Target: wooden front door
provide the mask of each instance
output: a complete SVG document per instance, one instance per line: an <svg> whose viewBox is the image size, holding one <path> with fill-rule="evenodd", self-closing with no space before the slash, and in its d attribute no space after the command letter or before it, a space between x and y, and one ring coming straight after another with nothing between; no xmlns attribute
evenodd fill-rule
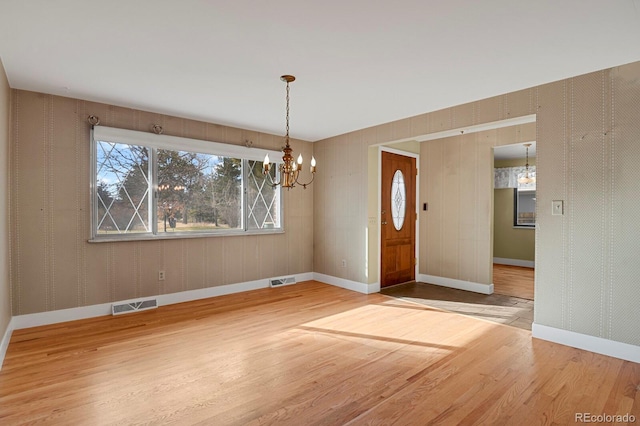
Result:
<svg viewBox="0 0 640 426"><path fill-rule="evenodd" d="M382 151L382 181L381 204L381 287L392 285L415 280L415 270L416 198L416 158Z"/></svg>

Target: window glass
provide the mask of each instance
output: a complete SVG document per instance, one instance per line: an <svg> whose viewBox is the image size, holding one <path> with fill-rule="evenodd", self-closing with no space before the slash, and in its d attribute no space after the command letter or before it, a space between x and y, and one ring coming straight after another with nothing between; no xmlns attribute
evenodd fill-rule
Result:
<svg viewBox="0 0 640 426"><path fill-rule="evenodd" d="M157 207L158 232L194 232L221 229L237 229L242 227L241 201L242 193L241 183L242 161L238 159L184 151L157 150L157 180L158 184Z"/></svg>
<svg viewBox="0 0 640 426"><path fill-rule="evenodd" d="M514 189L514 200L515 198L514 207L514 226L527 226L534 227L536 221L535 214L536 194L535 190Z"/></svg>
<svg viewBox="0 0 640 426"><path fill-rule="evenodd" d="M401 230L403 225L406 211L406 193L404 180L404 176L400 170L396 170L392 180L391 199L391 207L393 223L396 230Z"/></svg>
<svg viewBox="0 0 640 426"><path fill-rule="evenodd" d="M149 217L149 187L150 183L149 174L149 155L147 147L98 141L96 148L96 168L97 234L118 234L151 232Z"/></svg>
<svg viewBox="0 0 640 426"><path fill-rule="evenodd" d="M247 189L248 229L271 229L280 227L280 217L279 210L280 206L279 197L280 191L276 188L272 187L269 183L278 181L276 174L277 167L270 167L270 178L266 180L262 171L263 163L258 161L249 160L248 164Z"/></svg>

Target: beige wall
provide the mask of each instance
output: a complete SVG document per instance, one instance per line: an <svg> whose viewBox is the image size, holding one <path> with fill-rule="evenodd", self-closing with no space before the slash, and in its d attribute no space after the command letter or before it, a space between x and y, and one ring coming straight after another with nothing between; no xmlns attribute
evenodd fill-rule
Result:
<svg viewBox="0 0 640 426"><path fill-rule="evenodd" d="M637 285L640 274L640 264L634 260L640 252L640 240L635 229L640 220L640 207L637 196L637 183L640 179L640 120L640 62L446 109L353 132L315 143L316 156L322 164L332 164L329 173L317 175L315 198L318 208L314 217L315 237L314 265L317 272L368 283L377 272L364 262L366 258L365 231L372 218L367 217L368 147L468 125L490 122L537 113L536 137L521 140L537 140L537 189L538 221L536 255L536 323L632 344L640 345L640 331L636 326L640 321L640 292ZM421 156L421 204L432 196L422 184L431 156L438 155L459 159L457 164L443 164L445 176L460 181L466 172L456 169L467 165L466 153L454 153L475 144L462 137L450 139L454 146L446 147L439 141L432 147L425 145L428 154ZM421 248L434 244L429 233L424 236L426 218L422 210L419 216L420 231L420 272L424 274L429 262L429 250ZM350 254L352 261L346 269L336 266L335 250ZM551 200L565 200L565 216L551 216ZM488 144L476 140L476 158L491 158ZM490 261L485 242L474 249L477 262ZM451 268L448 258L442 258L431 265L444 273ZM467 227L470 216L458 214L457 227ZM490 199L493 192L489 183L484 191L489 192L480 203ZM461 266L456 270L467 271L470 266Z"/></svg>
<svg viewBox="0 0 640 426"><path fill-rule="evenodd" d="M637 189L640 178L640 68L639 62L542 86L538 90L537 195L538 222L536 256L536 298L535 319L537 323L632 344L640 345L640 291L638 285L640 278L638 224L640 220L640 206ZM564 216L551 216L551 200L563 200L565 204Z"/></svg>
<svg viewBox="0 0 640 426"><path fill-rule="evenodd" d="M10 89L2 62L0 61L0 239L0 341L4 335L12 315L11 306L10 276L9 269L9 243L10 239L8 214L9 210L9 152Z"/></svg>
<svg viewBox="0 0 640 426"><path fill-rule="evenodd" d="M102 125L144 131L149 131L151 124L161 124L165 134L242 145L246 139L253 141L253 146L279 150L282 145L282 137L107 105L25 91L14 90L12 98L11 229L13 235L12 264L13 313L17 315L75 307L242 282L313 271L313 222L314 185L305 190L283 191L285 234L106 243L89 243L89 125L85 119L91 114L99 116ZM293 140L292 147L306 158L311 158L313 144ZM159 269L166 270L166 281L157 281Z"/></svg>
<svg viewBox="0 0 640 426"><path fill-rule="evenodd" d="M493 173L493 147L535 139L535 123L528 124L434 140L422 143L420 177L421 203L428 202L428 211L420 211L420 273L484 284L492 284L493 233L492 229Z"/></svg>
<svg viewBox="0 0 640 426"><path fill-rule="evenodd" d="M500 258L535 261L535 229L514 228L513 224L514 214L514 188L494 189L494 241L493 256ZM495 160L494 167L505 167L524 166L526 162L524 158L514 160ZM529 158L529 165L535 165L535 158Z"/></svg>
<svg viewBox="0 0 640 426"><path fill-rule="evenodd" d="M494 242L493 257L499 258L532 261L535 261L535 229L518 228L514 227L514 188L502 188L500 189L494 189Z"/></svg>

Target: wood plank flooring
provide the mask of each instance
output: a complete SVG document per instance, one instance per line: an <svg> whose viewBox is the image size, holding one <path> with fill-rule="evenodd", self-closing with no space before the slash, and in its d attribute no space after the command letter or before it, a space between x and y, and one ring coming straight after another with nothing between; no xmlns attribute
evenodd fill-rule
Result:
<svg viewBox="0 0 640 426"><path fill-rule="evenodd" d="M116 317L105 317L14 331L0 375L0 425L32 424L83 425L146 424L258 425L471 424L573 424L576 412L640 415L640 365L531 338L530 332L376 294L363 295L313 281L280 288L260 290L164 307L150 311Z"/></svg>
<svg viewBox="0 0 640 426"><path fill-rule="evenodd" d="M500 294L487 295L461 290L425 283L413 282L384 288L380 290L382 294L425 305L485 320L520 328L531 331L534 314L534 301Z"/></svg>
<svg viewBox="0 0 640 426"><path fill-rule="evenodd" d="M532 300L534 299L534 269L530 268L497 264L493 264L493 273L494 293Z"/></svg>

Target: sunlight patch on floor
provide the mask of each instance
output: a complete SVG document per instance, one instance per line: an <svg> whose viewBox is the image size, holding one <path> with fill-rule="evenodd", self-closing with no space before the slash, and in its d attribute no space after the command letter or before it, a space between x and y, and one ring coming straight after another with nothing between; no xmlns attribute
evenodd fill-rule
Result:
<svg viewBox="0 0 640 426"><path fill-rule="evenodd" d="M458 349L466 343L478 339L485 333L490 332L494 325L444 311L427 307L422 307L409 303L392 301L388 303L367 305L299 325L298 329L309 331L353 341L364 341L372 345L389 344L410 345L431 348L440 351L452 351ZM457 333L455 337L456 345L452 346L446 343L452 340L450 333L452 325L463 325L464 333ZM419 327L407 327L407 323L414 324L430 324L429 328Z"/></svg>

